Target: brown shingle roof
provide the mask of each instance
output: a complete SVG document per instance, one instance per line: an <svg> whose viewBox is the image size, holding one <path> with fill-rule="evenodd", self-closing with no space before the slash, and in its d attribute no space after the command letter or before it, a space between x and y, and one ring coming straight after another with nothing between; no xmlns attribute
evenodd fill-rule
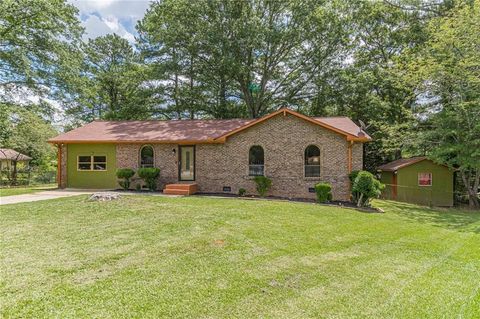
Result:
<svg viewBox="0 0 480 319"><path fill-rule="evenodd" d="M9 160L26 161L30 161L32 158L23 154L20 153L12 149L0 148L0 159L3 160Z"/></svg>
<svg viewBox="0 0 480 319"><path fill-rule="evenodd" d="M360 127L353 122L350 118L346 117L316 117L312 118L314 119L321 122L331 126L337 128L350 134L357 137L360 137L359 132L360 134ZM369 139L371 139L371 138L367 133L363 132L364 136L365 137Z"/></svg>
<svg viewBox="0 0 480 319"><path fill-rule="evenodd" d="M396 171L399 169L413 164L427 159L426 157L422 156L420 157L416 157L399 159L382 165L378 167L377 171Z"/></svg>
<svg viewBox="0 0 480 319"><path fill-rule="evenodd" d="M131 142L182 143L222 142L221 138L237 132L268 119L269 118L284 111L289 113L306 119L312 122L318 122L318 125L326 127L346 136L367 140L372 139L366 134L361 136L359 127L347 117L331 117L309 118L287 109L282 109L260 119L240 119L218 120L173 120L163 121L159 120L141 121L95 121L49 140L52 143L70 143L107 142L126 143Z"/></svg>
<svg viewBox="0 0 480 319"><path fill-rule="evenodd" d="M51 142L62 142L66 143L71 142L183 142L205 142L246 124L253 120L249 119L231 119L229 120L170 120L166 121L160 120L138 121L95 121L63 134L49 140Z"/></svg>

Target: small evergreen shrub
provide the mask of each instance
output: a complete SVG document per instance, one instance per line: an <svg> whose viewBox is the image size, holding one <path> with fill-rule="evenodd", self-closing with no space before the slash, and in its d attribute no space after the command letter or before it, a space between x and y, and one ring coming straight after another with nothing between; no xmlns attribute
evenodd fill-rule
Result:
<svg viewBox="0 0 480 319"><path fill-rule="evenodd" d="M160 169L156 168L140 168L137 173L139 177L143 179L146 185L151 191L155 191L157 186L156 181L160 173Z"/></svg>
<svg viewBox="0 0 480 319"><path fill-rule="evenodd" d="M238 193L240 197L241 195L242 197L245 196L246 192L246 189L244 188L240 188Z"/></svg>
<svg viewBox="0 0 480 319"><path fill-rule="evenodd" d="M383 184L374 177L374 175L369 172L365 171L360 171L357 175L353 184L352 191L353 192L357 193L358 198L357 199L357 207L364 206L369 206L371 198L376 198L380 196L382 190L384 189L385 185Z"/></svg>
<svg viewBox="0 0 480 319"><path fill-rule="evenodd" d="M318 202L321 203L325 203L331 200L332 198L331 189L331 185L327 183L319 183L315 185L315 190Z"/></svg>
<svg viewBox="0 0 480 319"><path fill-rule="evenodd" d="M117 169L116 174L117 178L121 180L119 180L119 184L124 190L128 190L130 187L130 179L134 176L135 172L133 169L125 168L119 168L121 169Z"/></svg>
<svg viewBox="0 0 480 319"><path fill-rule="evenodd" d="M261 197L265 197L267 193L270 188L272 183L271 179L268 178L264 176L256 176L254 179L254 180L256 184L256 189L259 194Z"/></svg>

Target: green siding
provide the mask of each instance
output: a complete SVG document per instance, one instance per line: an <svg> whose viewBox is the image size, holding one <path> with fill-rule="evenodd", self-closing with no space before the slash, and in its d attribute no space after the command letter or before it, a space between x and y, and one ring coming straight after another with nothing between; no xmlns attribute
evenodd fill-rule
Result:
<svg viewBox="0 0 480 319"><path fill-rule="evenodd" d="M431 206L453 206L453 172L446 167L434 163L428 160L426 160L401 168L397 172L397 196L396 200ZM432 186L418 186L418 173L432 173ZM382 172L381 181L386 184L392 184L393 173L389 172ZM387 198L392 198L392 187L388 185L382 195Z"/></svg>
<svg viewBox="0 0 480 319"><path fill-rule="evenodd" d="M115 144L68 144L67 149L67 187L74 188L110 189L113 189L117 188L116 169L116 148ZM107 171L77 171L77 157L83 155L87 156L96 155L107 156Z"/></svg>
<svg viewBox="0 0 480 319"><path fill-rule="evenodd" d="M385 183L385 188L382 193L382 197L388 199L393 199L393 193L392 195L393 187L392 189L393 179L393 172L381 172L380 180L384 185Z"/></svg>

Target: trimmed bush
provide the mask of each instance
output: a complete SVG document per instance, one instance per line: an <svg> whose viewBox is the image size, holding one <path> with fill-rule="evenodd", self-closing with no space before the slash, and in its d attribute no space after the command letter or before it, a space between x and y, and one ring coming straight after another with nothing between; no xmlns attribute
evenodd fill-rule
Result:
<svg viewBox="0 0 480 319"><path fill-rule="evenodd" d="M238 193L240 197L241 195L242 197L245 196L246 192L246 189L244 188L240 188Z"/></svg>
<svg viewBox="0 0 480 319"><path fill-rule="evenodd" d="M327 183L319 183L315 185L315 193L316 191L317 201L320 203L325 203L331 200L332 198L331 189L331 185Z"/></svg>
<svg viewBox="0 0 480 319"><path fill-rule="evenodd" d="M120 179L119 184L124 190L128 190L130 187L130 179L134 176L135 172L133 169L125 168L119 168L121 169L117 169L116 174L117 178Z"/></svg>
<svg viewBox="0 0 480 319"><path fill-rule="evenodd" d="M157 186L156 181L156 180L160 173L160 169L156 168L140 168L137 173L139 177L143 179L146 185L150 190L155 191Z"/></svg>
<svg viewBox="0 0 480 319"><path fill-rule="evenodd" d="M267 193L270 188L272 183L271 179L268 178L264 176L256 176L254 179L254 180L256 184L256 189L259 194L261 197L265 197Z"/></svg>
<svg viewBox="0 0 480 319"><path fill-rule="evenodd" d="M353 170L348 176L350 181L351 197L352 202L357 202L358 200L359 195L358 192L353 191L353 185L357 176L360 171L361 170Z"/></svg>
<svg viewBox="0 0 480 319"><path fill-rule="evenodd" d="M359 170L354 170L350 172L348 176L351 184L352 186L354 182L360 171L361 172L360 170Z"/></svg>
<svg viewBox="0 0 480 319"><path fill-rule="evenodd" d="M352 191L358 194L357 203L357 207L364 206L369 206L371 199L380 196L382 190L384 189L385 185L383 184L374 177L374 175L369 172L365 171L360 171L357 175L353 184Z"/></svg>

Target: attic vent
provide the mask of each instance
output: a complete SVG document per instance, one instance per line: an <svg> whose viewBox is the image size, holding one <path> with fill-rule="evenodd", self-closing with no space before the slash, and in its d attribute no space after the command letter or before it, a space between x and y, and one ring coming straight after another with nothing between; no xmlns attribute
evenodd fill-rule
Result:
<svg viewBox="0 0 480 319"><path fill-rule="evenodd" d="M229 186L224 186L223 188L223 192L231 192L231 187Z"/></svg>

